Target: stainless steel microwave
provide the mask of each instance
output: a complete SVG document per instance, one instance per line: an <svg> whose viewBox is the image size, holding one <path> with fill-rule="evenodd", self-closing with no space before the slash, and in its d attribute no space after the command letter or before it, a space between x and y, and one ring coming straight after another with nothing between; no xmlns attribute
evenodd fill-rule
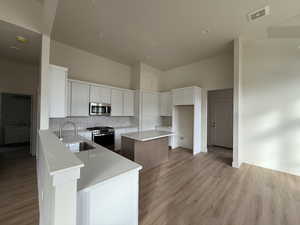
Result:
<svg viewBox="0 0 300 225"><path fill-rule="evenodd" d="M111 105L109 104L97 103L91 102L89 106L89 114L92 116L110 116L111 112Z"/></svg>

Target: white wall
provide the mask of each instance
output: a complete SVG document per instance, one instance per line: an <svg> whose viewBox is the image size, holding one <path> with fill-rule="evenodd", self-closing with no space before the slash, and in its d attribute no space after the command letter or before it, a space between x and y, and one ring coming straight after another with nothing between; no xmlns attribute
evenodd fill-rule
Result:
<svg viewBox="0 0 300 225"><path fill-rule="evenodd" d="M142 63L140 66L141 71L140 72L140 89L146 91L159 91L161 87L161 81L162 71Z"/></svg>
<svg viewBox="0 0 300 225"><path fill-rule="evenodd" d="M169 70L164 72L162 76L162 83L161 90L170 90L176 88L186 87L191 86L198 86L210 90L232 88L233 86L233 52L228 52L230 53L225 53L188 65Z"/></svg>
<svg viewBox="0 0 300 225"><path fill-rule="evenodd" d="M300 68L300 51L296 47L300 44L295 41L266 40L247 43L243 45L243 67L241 81L241 94L240 98L241 110L240 138L239 153L242 161L259 166L300 175L300 153L299 149L300 143L300 94L299 90L300 78L299 74Z"/></svg>
<svg viewBox="0 0 300 225"><path fill-rule="evenodd" d="M123 88L131 88L132 83L131 78L131 67L108 59L103 57L97 56L93 54L87 52L64 44L56 41L51 41L50 56L50 63L53 64L69 68L69 78L75 79L102 84L110 85Z"/></svg>
<svg viewBox="0 0 300 225"><path fill-rule="evenodd" d="M20 62L13 61L2 58L0 58L0 93L10 93L19 94L32 95L33 114L32 123L32 149L35 149L37 130L37 104L38 100L37 100L39 69L38 65L27 64ZM0 135L1 137L1 132Z"/></svg>

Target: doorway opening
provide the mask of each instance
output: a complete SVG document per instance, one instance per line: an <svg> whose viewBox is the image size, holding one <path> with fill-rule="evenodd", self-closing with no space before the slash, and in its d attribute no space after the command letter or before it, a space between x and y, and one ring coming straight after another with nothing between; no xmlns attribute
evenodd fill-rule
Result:
<svg viewBox="0 0 300 225"><path fill-rule="evenodd" d="M26 95L6 93L1 93L0 96L0 154L4 157L16 157L24 155L28 155L33 152L32 148L31 139L33 131L32 123L33 119L32 108L32 95Z"/></svg>
<svg viewBox="0 0 300 225"><path fill-rule="evenodd" d="M207 138L208 152L211 153L217 154L217 156L227 164L232 166L233 156L233 89L225 89L221 90L216 90L208 91L208 95L207 97L208 101L207 120Z"/></svg>

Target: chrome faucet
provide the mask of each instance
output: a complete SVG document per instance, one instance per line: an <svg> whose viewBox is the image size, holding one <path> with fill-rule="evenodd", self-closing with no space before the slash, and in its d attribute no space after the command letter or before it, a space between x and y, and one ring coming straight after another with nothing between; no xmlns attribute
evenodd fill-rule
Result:
<svg viewBox="0 0 300 225"><path fill-rule="evenodd" d="M69 124L73 125L74 129L74 136L78 136L78 131L77 126L74 122L70 121L68 121L64 123L60 126L59 131L59 139L62 140L63 138L62 134L63 130L64 127L68 124Z"/></svg>

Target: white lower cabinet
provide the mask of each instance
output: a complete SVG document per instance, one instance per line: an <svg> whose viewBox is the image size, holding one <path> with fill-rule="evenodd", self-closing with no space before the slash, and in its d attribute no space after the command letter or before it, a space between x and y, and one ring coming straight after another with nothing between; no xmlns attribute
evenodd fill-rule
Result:
<svg viewBox="0 0 300 225"><path fill-rule="evenodd" d="M138 169L136 169L108 179L86 189L78 191L77 204L77 225L138 225L138 213L139 173Z"/></svg>
<svg viewBox="0 0 300 225"><path fill-rule="evenodd" d="M121 148L121 138L122 134L136 132L138 132L138 128L136 127L132 127L130 128L115 128L115 150L120 150Z"/></svg>

